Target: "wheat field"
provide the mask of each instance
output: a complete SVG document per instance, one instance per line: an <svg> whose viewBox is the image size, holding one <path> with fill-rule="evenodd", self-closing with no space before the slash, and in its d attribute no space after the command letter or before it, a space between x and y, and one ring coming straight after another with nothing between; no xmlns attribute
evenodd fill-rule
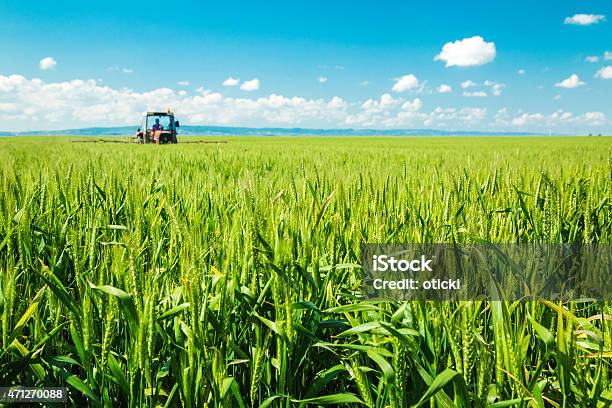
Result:
<svg viewBox="0 0 612 408"><path fill-rule="evenodd" d="M159 146L77 143L66 137L0 138L0 386L69 386L69 406L140 407L297 407L314 406L419 407L606 407L612 405L612 305L607 302L500 301L426 302L364 301L361 294L360 244L367 242L394 243L458 242L529 243L612 243L612 139L599 137L435 138L239 138L227 138L228 144Z"/></svg>

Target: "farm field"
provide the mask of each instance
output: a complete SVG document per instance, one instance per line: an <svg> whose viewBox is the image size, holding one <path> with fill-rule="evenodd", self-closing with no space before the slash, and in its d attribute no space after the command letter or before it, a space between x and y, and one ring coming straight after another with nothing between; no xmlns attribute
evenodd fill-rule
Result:
<svg viewBox="0 0 612 408"><path fill-rule="evenodd" d="M71 406L292 407L304 406L429 407L607 407L612 403L612 303L604 302L499 301L426 302L366 301L361 298L360 244L365 243L483 242L504 243L612 243L612 139L604 137L358 138L227 137L228 144L180 144L169 146L79 143L68 137L0 137L0 385L69 386Z"/></svg>

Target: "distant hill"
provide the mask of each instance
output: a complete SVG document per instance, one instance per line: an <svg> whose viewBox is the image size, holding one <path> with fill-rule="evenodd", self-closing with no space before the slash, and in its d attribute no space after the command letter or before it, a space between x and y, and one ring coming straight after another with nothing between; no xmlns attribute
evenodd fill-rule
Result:
<svg viewBox="0 0 612 408"><path fill-rule="evenodd" d="M521 132L486 132L459 130L415 129L354 129L350 128L340 129L279 128L260 128L213 126L191 126L187 125L179 127L179 136L199 135L204 136L229 136L233 135L246 136L372 136L451 136L474 135L478 136L493 135L513 135L522 136L537 135L537 133ZM134 126L112 127L95 127L75 129L55 130L46 130L19 132L0 132L0 136L43 135L104 136L118 136L133 135L138 127Z"/></svg>

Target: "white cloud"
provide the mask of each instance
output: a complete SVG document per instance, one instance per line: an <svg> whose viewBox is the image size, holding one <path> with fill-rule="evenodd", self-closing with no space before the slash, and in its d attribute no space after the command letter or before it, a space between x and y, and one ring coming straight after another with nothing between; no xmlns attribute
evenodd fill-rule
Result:
<svg viewBox="0 0 612 408"><path fill-rule="evenodd" d="M612 60L612 52L610 51L605 51L604 55L604 59L607 60Z"/></svg>
<svg viewBox="0 0 612 408"><path fill-rule="evenodd" d="M585 84L576 74L572 74L571 76L555 84L556 87L569 88L575 88L581 86Z"/></svg>
<svg viewBox="0 0 612 408"><path fill-rule="evenodd" d="M469 89L467 88L473 87L477 85L476 83L470 80L466 80L461 83L461 87L464 89Z"/></svg>
<svg viewBox="0 0 612 408"><path fill-rule="evenodd" d="M565 123L570 123L582 125L595 126L600 126L606 123L606 117L604 113L596 111L586 113L579 115L574 115L570 112L559 110L547 116L547 126L553 126Z"/></svg>
<svg viewBox="0 0 612 408"><path fill-rule="evenodd" d="M344 120L347 114L348 104L338 96L329 99L308 99L297 96L289 97L273 94L258 98L229 98L220 93L200 88L192 95L183 90L177 91L167 88L159 88L144 92L137 92L126 88L116 89L102 85L93 79L48 83L36 78L28 79L20 75L0 76L0 122L10 121L13 130L34 129L62 129L74 127L99 125L114 126L138 123L143 111L162 110L171 106L185 123L200 124L229 124L249 126L307 126L318 125L336 126Z"/></svg>
<svg viewBox="0 0 612 408"><path fill-rule="evenodd" d="M486 118L487 110L486 108L472 107L465 107L460 109L454 108L448 108L437 107L433 111L426 115L424 122L425 126L455 127L454 126L468 127L480 124Z"/></svg>
<svg viewBox="0 0 612 408"><path fill-rule="evenodd" d="M600 62L598 61L600 60L599 56L588 56L585 58L585 62L594 63Z"/></svg>
<svg viewBox="0 0 612 408"><path fill-rule="evenodd" d="M383 120L381 124L385 127L411 126L417 123L424 123L427 114L418 112L422 108L423 104L419 98L416 98L412 101L407 101L402 104L400 110L392 116Z"/></svg>
<svg viewBox="0 0 612 408"><path fill-rule="evenodd" d="M391 116L391 110L394 110L403 103L401 98L394 98L391 94L385 93L377 100L371 98L362 103L358 112L350 114L345 118L344 123L348 125L355 126L371 127L377 125L385 119L389 119Z"/></svg>
<svg viewBox="0 0 612 408"><path fill-rule="evenodd" d="M130 74L134 72L134 70L130 68L123 67L117 66L119 65L115 65L110 67L109 66L108 70L111 71L121 72L125 74Z"/></svg>
<svg viewBox="0 0 612 408"><path fill-rule="evenodd" d="M483 91L475 91L473 92L463 92L463 96L468 97L487 97L487 93Z"/></svg>
<svg viewBox="0 0 612 408"><path fill-rule="evenodd" d="M488 80L484 81L484 85L490 87L491 89L491 93L495 96L500 96L502 93L502 91L505 86L506 85L502 83L498 83Z"/></svg>
<svg viewBox="0 0 612 408"><path fill-rule="evenodd" d="M395 92L401 93L411 89L418 88L419 86L419 82L416 76L412 74L407 74L399 78L393 86L392 89Z"/></svg>
<svg viewBox="0 0 612 408"><path fill-rule="evenodd" d="M337 96L334 96L327 104L328 108L339 109L346 109L347 105L347 103L341 98Z"/></svg>
<svg viewBox="0 0 612 408"><path fill-rule="evenodd" d="M520 75L524 75L526 73L525 69L518 69L517 72Z"/></svg>
<svg viewBox="0 0 612 408"><path fill-rule="evenodd" d="M508 125L509 123L508 119L509 117L508 109L505 107L498 110L494 118L496 124L501 125Z"/></svg>
<svg viewBox="0 0 612 408"><path fill-rule="evenodd" d="M492 95L496 96L500 96L505 85L505 84L496 82L489 80L485 80L481 86L489 87ZM470 97L485 97L489 94L481 89L480 91L474 91L470 92L466 91L463 92L463 96ZM461 88L466 90L474 87L478 87L480 85L471 80L466 80L461 83Z"/></svg>
<svg viewBox="0 0 612 408"><path fill-rule="evenodd" d="M419 112L423 106L422 100L418 98L410 100L399 97L395 98L391 94L385 93L378 99L371 98L362 103L358 111L347 115L344 121L344 125L363 127L384 127L388 128L402 126L422 125L427 114Z"/></svg>
<svg viewBox="0 0 612 408"><path fill-rule="evenodd" d="M423 104L421 100L422 99L416 98L412 101L406 101L406 102L402 104L402 110L407 111L417 111L421 109L423 105Z"/></svg>
<svg viewBox="0 0 612 408"><path fill-rule="evenodd" d="M473 37L446 43L439 54L435 56L434 60L445 61L446 67L457 66L464 67L482 65L493 61L496 55L496 48L494 42L487 42L480 36L473 36Z"/></svg>
<svg viewBox="0 0 612 408"><path fill-rule="evenodd" d="M401 103L401 98L396 99L391 95L387 93L382 95L378 101L371 98L365 101L361 106L362 108L366 110L379 112L392 106L395 106Z"/></svg>
<svg viewBox="0 0 612 408"><path fill-rule="evenodd" d="M365 80L364 80L360 82L359 83L360 86L365 86L369 85L369 81Z"/></svg>
<svg viewBox="0 0 612 408"><path fill-rule="evenodd" d="M0 76L0 123L6 124L4 130L61 129L103 125L108 126L130 125L138 122L143 111L173 108L182 122L186 124L202 124L265 127L344 127L349 126L357 128L417 128L430 127L446 129L487 130L491 125L512 127L512 121L547 130L549 126L554 129L576 124L587 130L590 126L610 125L603 112L588 112L581 114L570 114L561 111L538 120L538 114L519 111L513 115L506 111L499 113L488 123L487 108L477 106L457 107L439 107L426 111L427 101L420 98L409 99L389 93L358 103L349 103L340 97L309 99L298 96L286 96L274 94L258 97L231 97L202 88L188 92L184 89L157 88L141 92L126 88L113 88L93 79L85 80L78 79L61 82L46 82L37 78L27 78L20 75Z"/></svg>
<svg viewBox="0 0 612 408"><path fill-rule="evenodd" d="M594 75L597 77L604 79L612 79L612 66L606 66L597 71L598 72Z"/></svg>
<svg viewBox="0 0 612 408"><path fill-rule="evenodd" d="M507 127L518 127L522 130L530 129L533 131L537 130L542 131L556 130L567 131L568 127L574 133L578 127L588 127L599 127L606 124L606 117L604 113L600 112L587 112L582 114L576 115L570 112L560 109L550 114L524 112L520 109L513 118L505 107L499 110L495 117L495 124Z"/></svg>
<svg viewBox="0 0 612 408"><path fill-rule="evenodd" d="M317 78L318 82L320 83L324 83L328 81L328 78L324 76L321 76Z"/></svg>
<svg viewBox="0 0 612 408"><path fill-rule="evenodd" d="M41 59L39 63L39 66L41 70L46 70L53 69L57 64L57 62L51 57L46 57L42 59Z"/></svg>
<svg viewBox="0 0 612 408"><path fill-rule="evenodd" d="M505 120L508 116L504 110L504 116L500 115L496 116L498 123L520 127L528 125L532 128L549 129L558 128L569 125L575 126L577 125L581 126L598 127L606 124L606 118L605 113L596 111L592 112L587 112L579 115L575 115L571 112L560 109L548 115L540 113L531 113L519 111L517 115L510 121Z"/></svg>
<svg viewBox="0 0 612 408"><path fill-rule="evenodd" d="M241 84L240 89L246 91L255 91L259 89L260 88L260 84L259 79L255 78L247 81L245 81Z"/></svg>
<svg viewBox="0 0 612 408"><path fill-rule="evenodd" d="M586 26L599 23L601 21L605 21L605 15L593 14L576 14L571 17L566 17L563 24L568 24Z"/></svg>
<svg viewBox="0 0 612 408"><path fill-rule="evenodd" d="M189 86L190 84L190 82L185 80L183 81L179 81L178 84L180 86Z"/></svg>
<svg viewBox="0 0 612 408"><path fill-rule="evenodd" d="M231 77L229 77L223 81L222 85L225 86L230 86L228 87L236 86L238 85L240 81L238 78L234 78L230 76Z"/></svg>
<svg viewBox="0 0 612 408"><path fill-rule="evenodd" d="M551 121L559 121L566 122L571 121L574 117L572 113L570 112L565 111L561 110L557 110L559 111L554 112L548 116L549 123L551 123Z"/></svg>
<svg viewBox="0 0 612 408"><path fill-rule="evenodd" d="M604 113L602 112L586 112L586 113L578 117L578 121L586 122L588 124L594 126L600 126L606 123L606 117Z"/></svg>
<svg viewBox="0 0 612 408"><path fill-rule="evenodd" d="M502 92L503 87L505 87L505 84L501 84L497 83L499 84L494 84L492 87L492 92L494 96L500 96Z"/></svg>
<svg viewBox="0 0 612 408"><path fill-rule="evenodd" d="M344 124L352 127L369 128L377 127L390 128L431 127L468 128L480 125L486 117L486 108L475 107L447 108L438 107L428 112L422 110L424 103L420 98L409 100L400 97L396 98L389 94L383 94L379 99L369 99L362 103L358 111L347 115Z"/></svg>
<svg viewBox="0 0 612 408"><path fill-rule="evenodd" d="M524 125L532 123L541 121L544 117L541 113L530 114L528 113L524 113L520 115L513 118L511 123L516 126L524 126Z"/></svg>
<svg viewBox="0 0 612 408"><path fill-rule="evenodd" d="M558 94L554 96L553 99L555 100L559 100L561 99L561 95Z"/></svg>
<svg viewBox="0 0 612 408"><path fill-rule="evenodd" d="M441 84L437 89L439 93L452 93L452 87L446 84Z"/></svg>

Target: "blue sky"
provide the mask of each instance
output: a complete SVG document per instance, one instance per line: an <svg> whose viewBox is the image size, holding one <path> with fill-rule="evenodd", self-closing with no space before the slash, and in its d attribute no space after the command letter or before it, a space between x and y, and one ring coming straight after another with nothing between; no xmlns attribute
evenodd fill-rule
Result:
<svg viewBox="0 0 612 408"><path fill-rule="evenodd" d="M134 124L143 110L171 106L185 123L251 126L390 128L430 128L578 133L591 132L612 133L612 3L608 0L571 1L457 2L282 1L250 2L144 2L6 1L0 2L0 46L5 55L0 62L0 130L18 130ZM238 79L235 86L222 85L229 78Z"/></svg>

